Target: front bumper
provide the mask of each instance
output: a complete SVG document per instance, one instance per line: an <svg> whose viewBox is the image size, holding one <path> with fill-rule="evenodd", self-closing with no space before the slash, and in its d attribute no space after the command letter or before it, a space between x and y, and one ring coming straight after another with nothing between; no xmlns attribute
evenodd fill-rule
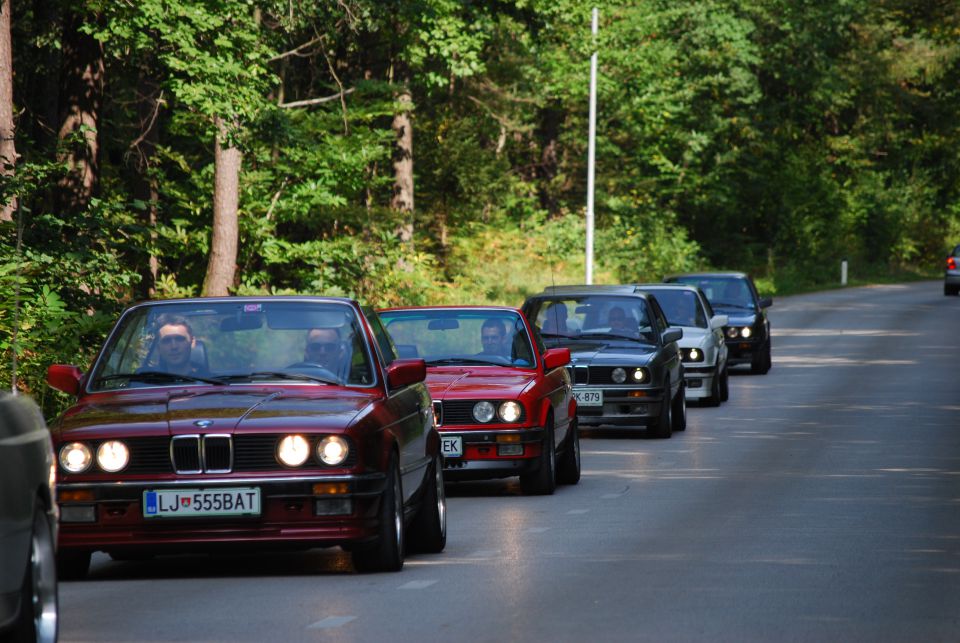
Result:
<svg viewBox="0 0 960 643"><path fill-rule="evenodd" d="M578 403L577 412L577 419L580 427L591 426L616 426L631 427L652 425L659 417L662 407L663 395L662 390L649 388L605 386L601 387L591 386L574 386L574 392L581 388L603 389L603 406L585 406Z"/></svg>
<svg viewBox="0 0 960 643"><path fill-rule="evenodd" d="M711 392L714 379L717 375L715 366L702 366L702 363L684 363L684 376L686 388L685 395L687 400L696 400L709 397Z"/></svg>
<svg viewBox="0 0 960 643"><path fill-rule="evenodd" d="M444 458L444 478L451 481L489 479L515 476L536 469L539 464L545 430L541 427L520 429L482 430L453 427L439 427L441 437L460 436L463 442L463 457ZM501 453L505 450L516 452L519 446L521 453L508 455Z"/></svg>
<svg viewBox="0 0 960 643"><path fill-rule="evenodd" d="M377 536L379 503L385 487L386 476L382 473L361 474L273 478L235 477L201 479L141 480L117 482L65 483L58 484L58 499L77 491L92 492L93 501L60 501L61 513L66 508L68 516L78 514L78 508L93 508L93 522L77 522L61 521L58 547L63 550L148 551L155 552L200 550L212 545L290 545L323 547L371 540ZM261 511L260 516L226 517L144 518L143 492L152 490L233 488L258 487L261 495ZM327 501L336 501L342 512L335 515L321 515L330 505ZM346 492L328 493L329 487L339 485ZM350 500L345 508L342 500Z"/></svg>
<svg viewBox="0 0 960 643"><path fill-rule="evenodd" d="M747 364L751 363L755 355L759 354L766 340L762 338L756 338L744 339L740 338L738 339L730 339L724 340L728 350L727 365Z"/></svg>

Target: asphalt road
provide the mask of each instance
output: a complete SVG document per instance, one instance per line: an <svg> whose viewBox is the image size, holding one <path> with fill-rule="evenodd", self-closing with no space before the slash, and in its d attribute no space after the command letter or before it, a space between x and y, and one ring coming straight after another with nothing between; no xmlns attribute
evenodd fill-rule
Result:
<svg viewBox="0 0 960 643"><path fill-rule="evenodd" d="M61 584L61 641L84 641L952 641L960 640L960 298L943 296L940 281L858 289L778 299L771 310L774 342L773 368L767 376L731 376L731 401L719 408L690 408L688 430L665 442L606 432L583 437L583 481L547 497L523 497L513 481L449 485L449 540L444 554L411 556L398 574L354 575L347 556L337 550L246 556L188 556L120 563L96 554L89 581Z"/></svg>

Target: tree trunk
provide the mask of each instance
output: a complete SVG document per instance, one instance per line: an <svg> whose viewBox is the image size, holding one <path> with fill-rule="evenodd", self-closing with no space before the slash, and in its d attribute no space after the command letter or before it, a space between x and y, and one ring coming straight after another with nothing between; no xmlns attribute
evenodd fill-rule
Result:
<svg viewBox="0 0 960 643"><path fill-rule="evenodd" d="M540 115L540 126L537 133L540 144L540 160L537 171L538 193L541 207L552 217L559 214L559 200L556 193L556 188L553 183L557 176L559 164L558 151L560 131L564 115L559 106L551 105L542 109Z"/></svg>
<svg viewBox="0 0 960 643"><path fill-rule="evenodd" d="M394 180L393 196L391 202L391 208L406 215L403 222L396 231L401 241L412 249L413 243L414 178L413 169L413 137L411 113L412 109L412 97L409 89L404 88L397 98L401 108L393 118L392 127L396 137L393 154Z"/></svg>
<svg viewBox="0 0 960 643"><path fill-rule="evenodd" d="M60 211L79 211L85 208L96 193L99 181L99 141L98 136L99 118L103 100L104 82L104 66L102 44L91 36L80 31L80 27L89 19L89 15L71 11L64 19L62 50L59 142L63 142L72 134L80 132L83 140L81 144L66 146L58 159L66 163L68 170L67 175L59 182L57 203Z"/></svg>
<svg viewBox="0 0 960 643"><path fill-rule="evenodd" d="M214 186L213 205L214 211L209 261L203 287L203 296L226 296L234 282L238 249L239 226L238 221L239 179L242 157L240 150L229 143L228 130L223 120L218 117L215 121L218 134L215 141L214 166Z"/></svg>
<svg viewBox="0 0 960 643"><path fill-rule="evenodd" d="M159 139L159 87L151 72L152 66L148 63L139 71L137 94L137 109L140 134L133 145L135 178L134 183L134 197L146 204L140 215L141 222L147 229L152 242L156 240L156 231L159 195L156 179L150 174ZM141 255L140 266L141 283L138 289L141 298L153 298L156 294L156 285L159 269L158 258L149 251L145 255Z"/></svg>
<svg viewBox="0 0 960 643"><path fill-rule="evenodd" d="M13 176L17 157L15 146L15 133L13 101L13 72L10 7L10 0L1 0L0 5L0 175ZM7 196L0 194L0 221L11 221L17 204L15 198L11 198L7 202Z"/></svg>

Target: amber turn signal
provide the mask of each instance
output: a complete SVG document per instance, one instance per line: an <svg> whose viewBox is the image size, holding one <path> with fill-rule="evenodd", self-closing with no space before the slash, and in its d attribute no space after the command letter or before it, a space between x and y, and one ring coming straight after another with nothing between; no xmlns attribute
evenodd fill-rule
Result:
<svg viewBox="0 0 960 643"><path fill-rule="evenodd" d="M95 500L93 490L88 489L68 490L64 489L59 491L59 502L91 502Z"/></svg>
<svg viewBox="0 0 960 643"><path fill-rule="evenodd" d="M629 391L627 394L628 397L635 398L639 398L646 397L647 395L646 391Z"/></svg>
<svg viewBox="0 0 960 643"><path fill-rule="evenodd" d="M342 495L348 493L349 489L349 484L344 482L338 483L315 483L312 488L314 496L325 495Z"/></svg>
<svg viewBox="0 0 960 643"><path fill-rule="evenodd" d="M496 436L496 441L499 443L519 443L521 440L521 436L518 434L501 434Z"/></svg>

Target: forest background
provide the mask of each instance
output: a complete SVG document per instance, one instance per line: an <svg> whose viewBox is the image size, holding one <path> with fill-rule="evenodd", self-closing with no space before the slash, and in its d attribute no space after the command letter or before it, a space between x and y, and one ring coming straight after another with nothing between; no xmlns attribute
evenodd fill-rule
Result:
<svg viewBox="0 0 960 643"><path fill-rule="evenodd" d="M0 0L0 317L1 387L14 386L39 398L48 414L64 404L42 383L49 363L87 364L121 309L137 299L219 294L316 294L352 296L371 304L492 303L515 305L547 284L583 282L589 57L599 51L595 282L657 281L667 272L706 268L750 270L768 295L834 284L846 257L854 282L939 274L946 247L960 239L960 9L954 0L649 0L618 3L563 0ZM590 37L591 6L600 7L600 36Z"/></svg>

